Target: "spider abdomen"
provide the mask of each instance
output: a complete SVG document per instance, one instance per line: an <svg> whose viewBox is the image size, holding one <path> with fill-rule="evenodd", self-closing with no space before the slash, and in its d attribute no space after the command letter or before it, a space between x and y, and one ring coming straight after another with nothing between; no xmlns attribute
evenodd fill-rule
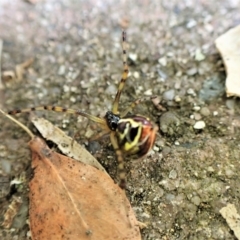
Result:
<svg viewBox="0 0 240 240"><path fill-rule="evenodd" d="M148 118L142 116L136 115L138 116L134 116L127 118L123 118L119 120L116 131L116 135L118 142L119 145L122 151L126 153L128 155L135 155L139 158L140 158L147 154L148 152L152 147L154 143L156 137L156 133L158 129Z"/></svg>

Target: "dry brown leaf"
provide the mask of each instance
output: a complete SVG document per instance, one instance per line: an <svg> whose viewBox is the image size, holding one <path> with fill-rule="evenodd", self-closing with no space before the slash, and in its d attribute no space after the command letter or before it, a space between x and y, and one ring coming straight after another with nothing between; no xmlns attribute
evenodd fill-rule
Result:
<svg viewBox="0 0 240 240"><path fill-rule="evenodd" d="M29 142L32 153L32 167L34 170L34 175L29 185L30 189L30 224L32 239L55 239L89 239L93 240L122 239L141 239L138 223L124 192L117 186L109 176L93 167L67 157L50 150L44 142L40 138L36 138Z"/></svg>

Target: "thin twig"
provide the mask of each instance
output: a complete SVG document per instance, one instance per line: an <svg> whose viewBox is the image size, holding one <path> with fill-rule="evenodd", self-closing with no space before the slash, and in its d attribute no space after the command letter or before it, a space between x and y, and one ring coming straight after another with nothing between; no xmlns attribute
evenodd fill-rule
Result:
<svg viewBox="0 0 240 240"><path fill-rule="evenodd" d="M0 112L8 118L19 126L29 134L29 135L32 139L34 138L34 134L29 130L31 129L29 129L24 125L20 122L8 114L4 112L4 111L0 109Z"/></svg>
<svg viewBox="0 0 240 240"><path fill-rule="evenodd" d="M2 82L2 74L1 70L2 64L1 65L2 56L2 52L3 42L1 38L0 41L0 90L4 89L4 86Z"/></svg>

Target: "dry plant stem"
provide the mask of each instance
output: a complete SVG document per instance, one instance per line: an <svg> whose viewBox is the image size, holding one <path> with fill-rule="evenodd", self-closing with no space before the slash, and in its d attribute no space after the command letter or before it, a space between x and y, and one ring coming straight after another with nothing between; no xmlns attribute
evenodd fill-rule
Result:
<svg viewBox="0 0 240 240"><path fill-rule="evenodd" d="M4 99L4 91L3 93L4 86L2 80L2 70L1 72L2 64L2 51L3 41L4 40L0 39L0 108L3 107Z"/></svg>
<svg viewBox="0 0 240 240"><path fill-rule="evenodd" d="M2 50L3 42L1 38L0 41L0 89L1 91L4 87L2 81L2 75L1 68L2 66L1 61L2 57L1 59L2 55Z"/></svg>
<svg viewBox="0 0 240 240"><path fill-rule="evenodd" d="M34 137L34 135L27 127L17 120L3 111L3 110L0 109L0 112L5 116L15 123L25 131L27 132L27 133L31 138L32 140Z"/></svg>

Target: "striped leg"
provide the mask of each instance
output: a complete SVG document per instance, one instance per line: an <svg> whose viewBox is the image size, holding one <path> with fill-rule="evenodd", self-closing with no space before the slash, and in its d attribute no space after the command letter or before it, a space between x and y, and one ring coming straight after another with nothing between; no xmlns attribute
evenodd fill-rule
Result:
<svg viewBox="0 0 240 240"><path fill-rule="evenodd" d="M121 80L119 84L117 93L114 100L113 105L112 112L115 114L119 114L118 109L119 102L122 90L124 86L127 79L129 70L128 71L127 59L127 55L126 51L127 47L126 38L126 33L123 29L122 34L122 39L123 57L123 71Z"/></svg>
<svg viewBox="0 0 240 240"><path fill-rule="evenodd" d="M28 112L45 110L57 112L61 112L70 114L79 115L87 118L93 121L94 122L99 123L105 130L106 126L106 122L105 119L100 118L87 113L83 112L79 110L69 109L57 106L40 106L38 107L34 107L25 109L17 110L13 110L8 112L9 115L14 115L20 113Z"/></svg>
<svg viewBox="0 0 240 240"><path fill-rule="evenodd" d="M139 104L147 100L151 100L157 97L155 96L149 96L151 97L146 97L140 98L132 102L120 115L121 118L125 117L128 113L129 112L130 112Z"/></svg>
<svg viewBox="0 0 240 240"><path fill-rule="evenodd" d="M124 166L124 161L123 157L122 152L119 148L118 142L117 141L115 137L115 132L111 132L110 135L110 139L117 156L118 162L118 172L120 180L119 185L121 189L125 190L126 188L126 174Z"/></svg>
<svg viewBox="0 0 240 240"><path fill-rule="evenodd" d="M142 102L142 100L140 99L139 99L135 100L135 101L131 103L131 105L126 108L120 115L121 118L125 117L128 113L129 112L133 110L138 104Z"/></svg>

